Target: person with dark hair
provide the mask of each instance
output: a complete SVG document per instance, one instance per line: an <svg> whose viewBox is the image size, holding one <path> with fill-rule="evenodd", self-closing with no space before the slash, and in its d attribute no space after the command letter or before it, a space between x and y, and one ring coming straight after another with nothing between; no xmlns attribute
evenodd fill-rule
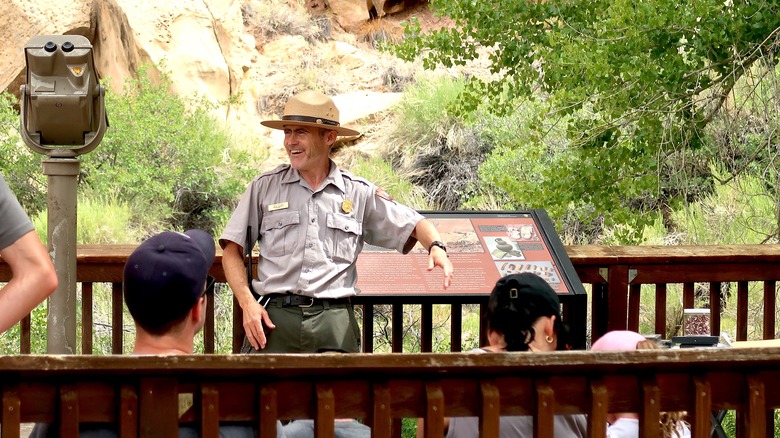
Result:
<svg viewBox="0 0 780 438"><path fill-rule="evenodd" d="M535 274L527 273L509 275L498 280L490 296L485 317L487 322L489 346L483 347L488 351L534 351L571 350L568 327L562 322L559 297L545 280Z"/></svg>
<svg viewBox="0 0 780 438"><path fill-rule="evenodd" d="M133 354L142 355L167 355L192 354L194 350L194 337L204 326L207 300L214 292L214 279L208 273L215 259L215 242L210 233L195 229L183 233L166 231L153 236L141 243L129 256L124 267L123 288L124 300L135 324L136 332ZM250 425L238 424L221 424L220 437L252 437L257 435ZM116 431L103 424L82 424L80 437L117 437ZM56 436L57 427L37 423L30 437ZM179 428L179 437L199 437L198 427L184 425ZM284 437L280 421L277 425L277 437Z"/></svg>
<svg viewBox="0 0 780 438"><path fill-rule="evenodd" d="M6 183L2 175L0 175L0 257L10 267L12 277L0 291L0 329L2 334L27 315L44 300L55 291L58 285L58 279L51 258L38 237L31 221Z"/></svg>
<svg viewBox="0 0 780 438"><path fill-rule="evenodd" d="M531 352L537 353L564 350L570 350L568 329L561 319L560 302L557 294L544 279L533 273L510 274L498 280L490 295L486 313L488 336L488 345L471 351L475 353ZM568 438L585 437L587 433L587 419L585 415L556 415L554 421L554 432L549 435L558 438ZM533 436L533 416L501 416L500 421L499 437L504 438L529 438ZM479 419L475 417L445 417L445 433L447 438L475 438L479 436ZM424 429L420 427L418 432Z"/></svg>
<svg viewBox="0 0 780 438"><path fill-rule="evenodd" d="M339 135L357 137L361 133L340 125L339 111L332 99L321 92L310 90L296 94L285 104L283 119L262 121L263 126L284 131L284 146L290 162L258 176L250 183L219 240L223 250L222 262L227 280L243 313L243 325L246 337L242 352L298 353L316 350L321 347L334 347L351 352L360 352L360 334L350 297L357 294L357 259L365 243L408 254L418 242L428 251L428 271L440 267L445 275L441 286L446 289L452 280L453 268L440 235L433 224L416 211L395 201L384 191L368 181L339 168L329 155ZM244 260L258 240L261 258L257 268L258 280L248 281Z"/></svg>
<svg viewBox="0 0 780 438"><path fill-rule="evenodd" d="M215 256L215 245L213 237L207 232L195 229L184 232L162 232L141 243L130 255L125 265L123 287L124 300L135 324L137 334L132 354L192 354L195 335L202 329L205 321L206 301L213 292L214 278L207 275Z"/></svg>

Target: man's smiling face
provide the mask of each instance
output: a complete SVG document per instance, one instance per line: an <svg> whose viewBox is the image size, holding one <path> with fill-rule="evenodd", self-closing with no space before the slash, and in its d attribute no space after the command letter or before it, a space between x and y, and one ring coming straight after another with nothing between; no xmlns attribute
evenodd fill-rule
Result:
<svg viewBox="0 0 780 438"><path fill-rule="evenodd" d="M336 135L335 131L323 130L319 128L302 125L286 125L284 131L284 145L290 161L291 166L301 172L324 169L329 169L329 153L331 146L335 140Z"/></svg>

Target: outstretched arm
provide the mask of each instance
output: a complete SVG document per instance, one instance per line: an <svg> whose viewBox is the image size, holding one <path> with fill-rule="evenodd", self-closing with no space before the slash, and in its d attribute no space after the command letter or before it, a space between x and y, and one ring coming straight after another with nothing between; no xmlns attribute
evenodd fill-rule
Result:
<svg viewBox="0 0 780 438"><path fill-rule="evenodd" d="M0 250L0 256L11 268L12 278L0 291L0 318L0 333L4 332L27 315L56 289L58 284L57 276L52 262L46 249L33 229L22 236L10 245Z"/></svg>
<svg viewBox="0 0 780 438"><path fill-rule="evenodd" d="M426 249L430 248L429 257L429 262L428 271L432 270L436 267L441 267L444 272L444 281L443 285L446 290L450 286L454 273L454 269L445 250L437 246L430 247L431 243L435 241L441 241L441 236L432 223L426 219L422 219L417 224L412 233L412 237L418 240Z"/></svg>

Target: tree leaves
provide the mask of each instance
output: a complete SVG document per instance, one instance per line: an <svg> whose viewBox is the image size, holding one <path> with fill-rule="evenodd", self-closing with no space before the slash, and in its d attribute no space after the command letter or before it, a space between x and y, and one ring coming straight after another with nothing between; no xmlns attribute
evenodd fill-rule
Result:
<svg viewBox="0 0 780 438"><path fill-rule="evenodd" d="M461 98L462 112L476 111L481 102L488 101L493 112L504 117L529 101L544 102L545 117L565 121L567 148L545 168L535 166L538 182L511 183L495 174L502 159L509 165L528 148L542 148L552 140L540 134L537 145L526 143L493 155L484 169L485 177L519 205L537 204L552 210L571 210L572 205L581 205L586 219L597 217L629 217L628 210L639 213L670 195L664 188L663 162L677 152L694 151L700 147L708 123L715 117L735 84L758 59L772 58L780 39L780 6L777 2L717 0L653 0L583 1L574 0L485 2L469 0L431 0L434 10L455 20L455 27L422 35L418 28L408 27L407 39L398 46L397 54L408 61L421 56L427 68L457 65L476 59L479 53L489 52L490 71L498 76L489 78L472 77Z"/></svg>

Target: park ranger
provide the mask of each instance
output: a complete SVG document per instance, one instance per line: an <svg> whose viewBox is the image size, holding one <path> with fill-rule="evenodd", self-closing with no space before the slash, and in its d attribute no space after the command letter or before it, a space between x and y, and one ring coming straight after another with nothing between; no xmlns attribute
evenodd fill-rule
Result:
<svg viewBox="0 0 780 438"><path fill-rule="evenodd" d="M338 136L359 136L358 132L340 125L338 108L330 97L315 91L304 91L287 101L282 119L261 122L264 126L284 131L284 146L290 162L258 176L250 183L219 240L223 253L222 263L227 280L242 310L245 333L244 352L315 352L325 348L357 353L360 349L359 332L350 298L356 294L356 261L364 243L408 253L418 241L429 251L428 271L440 266L444 273L443 288L449 287L453 274L453 268L439 234L433 224L413 209L398 203L380 188L337 167L328 155ZM243 259L259 239L260 253L257 280L249 282Z"/></svg>

